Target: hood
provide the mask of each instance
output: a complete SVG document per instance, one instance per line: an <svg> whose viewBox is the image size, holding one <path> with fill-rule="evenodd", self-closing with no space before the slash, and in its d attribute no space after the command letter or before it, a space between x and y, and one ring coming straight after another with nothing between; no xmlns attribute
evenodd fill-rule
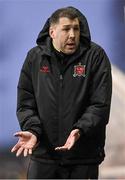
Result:
<svg viewBox="0 0 125 180"><path fill-rule="evenodd" d="M84 49L85 47L88 48L90 47L90 43L91 39L90 32L87 20L85 16L77 9L73 7L68 7L71 8L72 8L76 10L78 14L80 21L80 42L84 45ZM49 17L45 24L43 28L39 34L37 39L36 42L37 44L41 46L41 45L45 45L47 41L47 39L50 39L49 34L49 29L50 25L49 24L49 19L50 19Z"/></svg>

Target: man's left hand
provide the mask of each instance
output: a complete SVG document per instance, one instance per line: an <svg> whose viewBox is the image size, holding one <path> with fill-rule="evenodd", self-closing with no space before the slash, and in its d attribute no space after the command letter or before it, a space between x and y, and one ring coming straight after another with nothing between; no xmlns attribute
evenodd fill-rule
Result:
<svg viewBox="0 0 125 180"><path fill-rule="evenodd" d="M79 129L76 129L72 130L68 138L67 139L66 143L62 146L58 147L55 148L56 151L63 151L70 150L78 139L79 139L80 135L80 130Z"/></svg>

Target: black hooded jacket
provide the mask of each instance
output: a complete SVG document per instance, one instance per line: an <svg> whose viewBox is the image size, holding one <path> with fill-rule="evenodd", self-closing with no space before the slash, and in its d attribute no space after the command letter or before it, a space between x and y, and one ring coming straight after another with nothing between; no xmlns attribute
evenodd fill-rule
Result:
<svg viewBox="0 0 125 180"><path fill-rule="evenodd" d="M75 9L80 17L80 45L75 53L67 57L67 62L61 72L57 61L63 62L54 53L50 37L49 36L49 18L39 35L37 41L38 45L29 51L22 68L18 85L18 92L17 115L22 130L24 131L28 130L35 134L39 140L39 146L33 151L32 158L41 161L49 162L58 161L65 164L72 164L76 163L81 164L86 164L101 163L105 155L104 151L105 139L105 129L109 119L110 108L112 88L111 69L109 60L104 50L98 45L92 42L91 41L89 29L87 21L83 14L79 10ZM71 150L64 152L55 152L55 147L64 145L65 142L71 131L76 128L79 128L82 133L80 137Z"/></svg>

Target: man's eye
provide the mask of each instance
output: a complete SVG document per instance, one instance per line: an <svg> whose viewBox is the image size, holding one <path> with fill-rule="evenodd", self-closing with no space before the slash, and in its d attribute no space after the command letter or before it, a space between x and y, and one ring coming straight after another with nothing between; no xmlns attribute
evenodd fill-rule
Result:
<svg viewBox="0 0 125 180"><path fill-rule="evenodd" d="M68 30L70 29L67 28L63 29L63 31L70 31Z"/></svg>
<svg viewBox="0 0 125 180"><path fill-rule="evenodd" d="M76 31L79 31L79 28L77 27L73 29Z"/></svg>

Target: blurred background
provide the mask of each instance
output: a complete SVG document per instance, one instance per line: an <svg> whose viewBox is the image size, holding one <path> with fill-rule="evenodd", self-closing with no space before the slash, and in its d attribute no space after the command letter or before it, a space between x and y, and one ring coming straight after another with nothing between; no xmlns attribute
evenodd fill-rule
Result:
<svg viewBox="0 0 125 180"><path fill-rule="evenodd" d="M105 50L109 58L112 65L113 87L112 104L110 117L110 121L107 127L106 152L106 156L105 160L100 167L100 178L125 179L125 0L17 0L0 0L0 179L25 179L29 158L23 158L22 156L16 159L15 155L10 153L11 147L18 141L12 134L19 130L19 125L16 116L17 85L21 68L28 50L35 46L36 39L39 32L43 26L46 20L51 14L54 11L58 8L69 6L73 6L77 8L87 17L90 29L92 40L101 45Z"/></svg>

